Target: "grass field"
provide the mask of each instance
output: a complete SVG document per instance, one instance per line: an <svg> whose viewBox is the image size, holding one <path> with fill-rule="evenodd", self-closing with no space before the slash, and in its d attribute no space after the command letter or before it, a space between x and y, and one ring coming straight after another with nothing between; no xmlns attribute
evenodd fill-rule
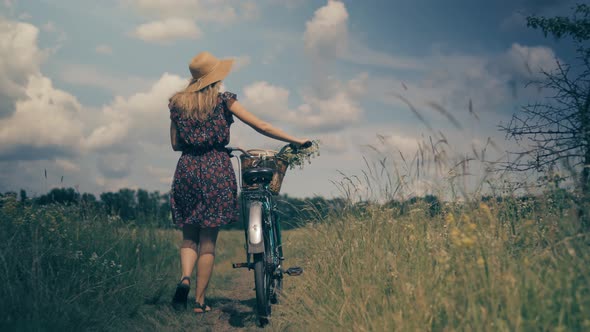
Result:
<svg viewBox="0 0 590 332"><path fill-rule="evenodd" d="M590 239L587 233L579 233L574 211L566 204L545 198L534 204L516 200L445 204L441 214L431 217L426 205L416 204L402 217L392 208L369 204L359 208L352 207L285 234L287 265L301 265L306 271L301 277L287 279L282 303L274 308L272 324L266 329L280 331L429 331L474 330L479 331L590 330ZM6 331L96 330L131 331L257 330L253 311L254 299L252 272L231 269L231 263L244 261L243 232L223 231L220 235L214 275L208 297L216 310L206 315L171 312L168 304L179 276L178 248L180 235L177 231L133 227L113 218L87 214L79 207L49 206L40 207L24 206L12 198L4 198L0 212L0 297L0 329Z"/></svg>

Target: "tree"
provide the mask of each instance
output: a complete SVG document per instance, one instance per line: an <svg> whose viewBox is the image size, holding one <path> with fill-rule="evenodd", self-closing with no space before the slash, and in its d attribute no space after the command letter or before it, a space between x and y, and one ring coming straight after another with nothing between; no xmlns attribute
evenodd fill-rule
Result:
<svg viewBox="0 0 590 332"><path fill-rule="evenodd" d="M50 192L35 199L35 202L40 205L44 205L56 203L59 204L77 204L81 195L73 188L53 188Z"/></svg>
<svg viewBox="0 0 590 332"><path fill-rule="evenodd" d="M501 130L506 132L507 137L517 141L528 140L529 149L517 153L518 159L508 164L508 170L546 172L563 165L572 171L582 197L579 203L583 228L590 229L590 219L583 209L590 201L590 56L590 49L587 44L590 37L590 6L581 3L573 9L573 14L569 17L545 17L531 16L527 18L527 26L536 29L541 29L545 36L551 35L557 39L571 38L576 47L577 60L568 64L556 60L556 69L551 71L543 71L543 80L532 83L539 87L547 89L553 93L546 101L527 105L514 115L507 126L500 126Z"/></svg>
<svg viewBox="0 0 590 332"><path fill-rule="evenodd" d="M21 204L22 204L26 203L28 198L27 196L27 192L23 189L21 189L20 192L20 198Z"/></svg>

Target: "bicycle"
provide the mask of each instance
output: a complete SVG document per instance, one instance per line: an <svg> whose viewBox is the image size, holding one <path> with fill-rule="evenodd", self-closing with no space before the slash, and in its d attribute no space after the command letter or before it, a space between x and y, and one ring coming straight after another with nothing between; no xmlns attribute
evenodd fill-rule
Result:
<svg viewBox="0 0 590 332"><path fill-rule="evenodd" d="M254 271L254 275L256 299L256 312L259 324L263 326L268 323L271 313L271 304L276 304L281 290L284 275L296 276L303 274L303 268L295 266L284 270L281 263L284 261L280 222L274 197L279 193L282 180L287 168L287 163L279 157L281 153L287 146L297 152L298 147L292 144L288 144L281 149L279 153L266 150L245 150L240 148L226 147L232 158L237 150L241 153L239 158L241 197L241 213L245 235L246 263L232 263L232 268L247 268Z"/></svg>

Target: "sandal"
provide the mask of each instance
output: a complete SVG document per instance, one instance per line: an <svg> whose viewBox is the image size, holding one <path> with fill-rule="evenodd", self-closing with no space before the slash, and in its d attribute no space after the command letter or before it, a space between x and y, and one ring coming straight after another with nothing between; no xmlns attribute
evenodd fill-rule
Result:
<svg viewBox="0 0 590 332"><path fill-rule="evenodd" d="M177 285L176 290L174 296L172 300L172 305L174 309L179 310L187 308L187 303L188 295L190 288L190 277L184 276ZM183 283L184 280L188 280L189 284L187 285Z"/></svg>
<svg viewBox="0 0 590 332"><path fill-rule="evenodd" d="M201 304L199 302L195 302L195 307L193 311L198 314L203 314L208 312L212 310L210 306L205 303ZM196 311L199 310L201 311Z"/></svg>

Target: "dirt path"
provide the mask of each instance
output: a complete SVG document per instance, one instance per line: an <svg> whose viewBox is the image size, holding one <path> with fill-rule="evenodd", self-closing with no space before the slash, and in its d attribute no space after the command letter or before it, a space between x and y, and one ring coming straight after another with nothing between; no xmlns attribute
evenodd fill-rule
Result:
<svg viewBox="0 0 590 332"><path fill-rule="evenodd" d="M142 331L263 331L256 324L254 283L253 278L253 271L246 269L232 269L231 262L242 262L245 258L243 246L243 232L227 232L220 235L213 276L211 280L207 294L207 301L212 307L212 311L205 314L197 314L193 312L191 305L194 301L194 284L189 295L189 307L186 311L178 312L172 310L169 303L174 290L172 284L164 290L157 300L151 303L147 303L139 308L137 315L130 321L125 324L125 330ZM169 283L169 279L162 282Z"/></svg>
<svg viewBox="0 0 590 332"><path fill-rule="evenodd" d="M156 303L147 303L140 307L135 317L125 323L123 327L112 327L117 331L123 330L136 331L256 331L263 331L256 326L256 318L254 310L255 302L255 294L253 290L253 272L245 269L233 270L231 275L224 274L212 282L207 301L212 307L212 311L205 314L197 314L193 312L191 305L194 301L194 292L189 296L189 308L185 311L178 312L173 310L170 305L169 291L162 295ZM213 289L214 285L218 286Z"/></svg>
<svg viewBox="0 0 590 332"><path fill-rule="evenodd" d="M233 270L234 276L227 285L231 287L225 290L218 290L210 299L211 304L214 308L212 312L208 314L207 320L214 325L214 331L260 330L256 325L256 316L254 311L255 303L255 293L253 290L254 285L253 276L253 272L246 269Z"/></svg>
<svg viewBox="0 0 590 332"><path fill-rule="evenodd" d="M195 314L191 308L185 311L177 312L171 309L170 302L175 287L174 283L175 273L178 269L177 262L169 268L170 275L161 280L162 289L154 289L154 298L140 307L135 315L121 326L113 326L113 330L119 331L247 331L284 330L284 326L279 323L282 311L287 310L286 301L273 307L273 317L277 325L262 329L257 327L255 309L254 274L252 270L244 269L232 269L232 263L245 261L244 240L243 231L224 231L219 234L214 271L207 293L207 302L211 305L213 310L205 314ZM296 231L283 232L283 239L287 249L285 253L288 258L287 263L297 265L304 261L298 252L294 249L304 234ZM297 280L286 278L285 285L286 289L299 287ZM194 303L194 284L189 297L189 304Z"/></svg>

